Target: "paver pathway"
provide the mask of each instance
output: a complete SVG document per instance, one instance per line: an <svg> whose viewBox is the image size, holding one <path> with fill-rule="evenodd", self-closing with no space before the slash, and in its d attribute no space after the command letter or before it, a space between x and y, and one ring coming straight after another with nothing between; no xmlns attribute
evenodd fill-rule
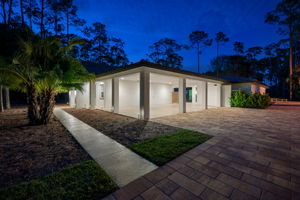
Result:
<svg viewBox="0 0 300 200"><path fill-rule="evenodd" d="M145 175L106 197L106 199L116 200L125 200L129 199L144 200L164 199L183 200L195 199L208 200L223 200L227 199L236 200L293 200L300 199L300 103L286 103L286 105L278 105L266 110L231 108L222 108L210 109L199 112L182 114L156 119L155 121L179 127L191 129L214 135L214 138L200 145L163 166Z"/></svg>
<svg viewBox="0 0 300 200"><path fill-rule="evenodd" d="M69 114L59 108L54 109L54 114L61 122L66 128L76 139L81 145L90 155L109 175L120 187L125 185L153 170L157 168L155 165L136 154L124 146L115 141L93 128Z"/></svg>

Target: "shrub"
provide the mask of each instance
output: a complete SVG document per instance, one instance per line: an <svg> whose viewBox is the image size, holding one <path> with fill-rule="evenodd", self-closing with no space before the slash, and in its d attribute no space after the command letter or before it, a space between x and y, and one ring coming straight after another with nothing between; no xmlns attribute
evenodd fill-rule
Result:
<svg viewBox="0 0 300 200"><path fill-rule="evenodd" d="M230 99L230 105L233 107L255 108L259 108L263 109L269 106L271 101L269 95L263 95L259 93L249 94L246 92L242 90L237 90L237 91L233 93Z"/></svg>

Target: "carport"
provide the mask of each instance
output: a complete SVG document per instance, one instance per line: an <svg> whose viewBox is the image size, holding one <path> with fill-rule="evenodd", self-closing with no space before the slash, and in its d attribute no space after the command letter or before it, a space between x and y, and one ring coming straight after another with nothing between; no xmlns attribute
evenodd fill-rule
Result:
<svg viewBox="0 0 300 200"><path fill-rule="evenodd" d="M99 75L96 80L85 85L86 90L82 92L77 92L76 99L80 99L81 102L84 97L89 96L90 108L95 109L100 109L145 120L165 116L188 112L193 112L216 107L222 107L222 102L226 103L227 99L222 100L222 97L226 97L230 96L230 90L224 90L222 84L224 83L222 80L182 70L168 68L143 61L137 64L122 68ZM87 100L86 98L83 105L87 108ZM227 93L222 95L222 91Z"/></svg>

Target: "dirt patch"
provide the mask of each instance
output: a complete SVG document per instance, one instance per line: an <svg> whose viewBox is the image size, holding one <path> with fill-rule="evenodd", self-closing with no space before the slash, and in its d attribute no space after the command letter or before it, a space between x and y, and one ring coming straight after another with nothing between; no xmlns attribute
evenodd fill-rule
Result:
<svg viewBox="0 0 300 200"><path fill-rule="evenodd" d="M122 144L128 147L135 143L149 138L174 132L180 129L175 127L162 124L150 121L138 120L134 118L116 114L103 111L99 110L92 110L82 109L66 108L65 111L71 114L80 120L100 131L104 134L108 136Z"/></svg>
<svg viewBox="0 0 300 200"><path fill-rule="evenodd" d="M28 121L26 117L26 108L19 108L17 109L12 109L0 114L0 169L1 173L0 180L0 187L4 187L16 183L40 177L44 175L63 168L86 160L91 159L71 135L54 116L48 125L34 126L28 126Z"/></svg>

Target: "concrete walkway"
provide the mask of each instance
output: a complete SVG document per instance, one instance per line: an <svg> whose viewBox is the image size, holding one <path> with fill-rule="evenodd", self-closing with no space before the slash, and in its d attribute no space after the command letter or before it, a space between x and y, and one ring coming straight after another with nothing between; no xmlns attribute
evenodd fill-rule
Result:
<svg viewBox="0 0 300 200"><path fill-rule="evenodd" d="M158 167L136 154L124 146L108 137L100 132L93 128L76 118L59 108L54 109L54 114L66 128L76 139L81 145L89 154L109 175L113 179L117 185L121 187L157 168Z"/></svg>

